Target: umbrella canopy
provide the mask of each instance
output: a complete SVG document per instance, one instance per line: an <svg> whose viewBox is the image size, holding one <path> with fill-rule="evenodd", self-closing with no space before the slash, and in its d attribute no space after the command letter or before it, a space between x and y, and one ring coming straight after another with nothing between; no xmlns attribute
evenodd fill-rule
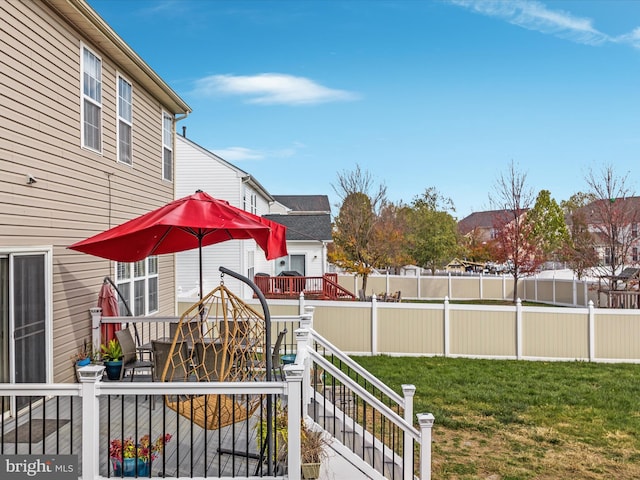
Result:
<svg viewBox="0 0 640 480"><path fill-rule="evenodd" d="M102 316L119 316L119 306L116 294L108 281L105 280L101 288L98 299L98 304L97 306L102 308ZM107 344L110 339L115 338L115 331L120 330L120 325L106 323L102 325L101 333L102 337L102 343Z"/></svg>
<svg viewBox="0 0 640 480"><path fill-rule="evenodd" d="M112 260L124 262L135 262L152 255L179 252L196 248L200 248L200 287L202 299L202 247L234 239L254 239L265 253L267 259L272 259L287 255L285 226L250 213L231 205L227 201L216 199L199 190L194 194L171 202L164 206L70 246L68 248Z"/></svg>

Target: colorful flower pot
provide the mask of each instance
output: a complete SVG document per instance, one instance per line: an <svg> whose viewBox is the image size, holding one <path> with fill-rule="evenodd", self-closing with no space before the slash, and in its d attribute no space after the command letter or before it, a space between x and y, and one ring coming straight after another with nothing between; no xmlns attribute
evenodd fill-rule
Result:
<svg viewBox="0 0 640 480"><path fill-rule="evenodd" d="M112 458L114 474L115 477L135 477L136 473L138 477L149 477L151 465L151 462L133 458L124 458L123 462ZM137 472L136 471L136 460L137 462Z"/></svg>
<svg viewBox="0 0 640 480"><path fill-rule="evenodd" d="M77 365L80 367L89 365L91 361L91 359L89 358L85 358L77 361Z"/></svg>

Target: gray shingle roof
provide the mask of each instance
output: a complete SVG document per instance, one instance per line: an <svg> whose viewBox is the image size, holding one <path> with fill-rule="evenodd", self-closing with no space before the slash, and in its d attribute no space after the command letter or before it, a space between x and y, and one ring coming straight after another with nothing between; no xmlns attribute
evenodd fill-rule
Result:
<svg viewBox="0 0 640 480"><path fill-rule="evenodd" d="M325 212L330 213L331 209L328 197L327 195L273 195L273 198L280 203L286 206L296 212Z"/></svg>
<svg viewBox="0 0 640 480"><path fill-rule="evenodd" d="M309 240L328 241L332 240L332 232L330 214L294 214L286 215L270 214L263 217L286 226L287 228L287 241L298 240Z"/></svg>

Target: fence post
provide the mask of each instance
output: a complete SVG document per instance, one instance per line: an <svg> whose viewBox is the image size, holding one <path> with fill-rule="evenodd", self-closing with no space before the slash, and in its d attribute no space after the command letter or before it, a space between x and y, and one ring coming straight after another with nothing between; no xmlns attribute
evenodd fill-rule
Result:
<svg viewBox="0 0 640 480"><path fill-rule="evenodd" d="M450 312L449 297L445 296L444 300L443 309L443 352L445 357L448 357L450 353Z"/></svg>
<svg viewBox="0 0 640 480"><path fill-rule="evenodd" d="M453 298L452 291L452 279L451 272L449 272L448 275L448 295L447 295L449 298Z"/></svg>
<svg viewBox="0 0 640 480"><path fill-rule="evenodd" d="M100 382L105 366L93 366L81 367L79 370L79 379L82 385L82 436L83 440L82 445L82 480L93 480L99 477L100 441L100 415L98 391Z"/></svg>
<svg viewBox="0 0 640 480"><path fill-rule="evenodd" d="M418 270L417 279L417 296L419 300L422 299L421 292L421 272L422 271Z"/></svg>
<svg viewBox="0 0 640 480"><path fill-rule="evenodd" d="M522 303L520 298L517 298L516 303L516 357L518 360L522 359L522 346L523 342L522 327Z"/></svg>
<svg viewBox="0 0 640 480"><path fill-rule="evenodd" d="M374 293L371 298L371 351L372 355L377 355L378 351L378 333L377 310L377 298Z"/></svg>
<svg viewBox="0 0 640 480"><path fill-rule="evenodd" d="M577 304L577 283L575 275L573 276L572 285L572 290L573 306L575 307L579 306Z"/></svg>
<svg viewBox="0 0 640 480"><path fill-rule="evenodd" d="M479 279L479 296L482 301L483 298L483 284L484 280L483 276L483 272L480 272Z"/></svg>
<svg viewBox="0 0 640 480"><path fill-rule="evenodd" d="M595 359L595 310L593 301L589 299L588 306L588 343L589 361L593 362Z"/></svg>
<svg viewBox="0 0 640 480"><path fill-rule="evenodd" d="M406 430L404 434L403 461L404 466L403 471L403 480L413 480L413 468L408 468L413 465L413 442L412 437ZM416 390L415 385L407 384L403 384L402 388L404 399L404 419L411 425L413 425L413 400Z"/></svg>
<svg viewBox="0 0 640 480"><path fill-rule="evenodd" d="M431 480L431 455L432 433L432 428L435 420L433 415L429 413L417 414L421 434L420 457L420 480Z"/></svg>
<svg viewBox="0 0 640 480"><path fill-rule="evenodd" d="M301 425L302 413L300 400L302 393L302 382L304 374L304 370L301 365L293 364L284 366L285 379L287 383L287 403L288 425L287 429L288 465L288 480L301 480Z"/></svg>
<svg viewBox="0 0 640 480"><path fill-rule="evenodd" d="M305 299L303 291L301 291L299 295L299 314L302 315L305 311Z"/></svg>

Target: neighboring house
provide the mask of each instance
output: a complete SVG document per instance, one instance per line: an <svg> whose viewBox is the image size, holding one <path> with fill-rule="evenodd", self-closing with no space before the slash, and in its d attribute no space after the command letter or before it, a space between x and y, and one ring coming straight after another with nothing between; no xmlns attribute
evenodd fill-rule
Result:
<svg viewBox="0 0 640 480"><path fill-rule="evenodd" d="M106 275L118 282L136 314L175 314L174 255L151 258L137 264L120 264L66 249L72 244L167 203L174 198L173 159L175 122L190 112L189 106L82 0L53 0L25 1L3 0L0 4L0 29L2 36L0 111L0 243L0 383L70 381L75 378L70 356L92 335L89 308L96 306L101 285Z"/></svg>
<svg viewBox="0 0 640 480"><path fill-rule="evenodd" d="M589 230L593 235L595 246L599 256L601 265L611 266L614 255L616 268L622 268L627 265L640 265L640 197L634 197L618 198L610 200L597 200L579 209L577 213L581 215ZM620 274L619 270L613 274ZM567 223L571 222L570 216Z"/></svg>
<svg viewBox="0 0 640 480"><path fill-rule="evenodd" d="M277 275L283 271L296 271L305 276L321 276L327 273L327 245L332 242L332 231L330 213L330 204L327 195L274 195L276 203L271 206L271 214L264 217L287 226L287 243L289 256L276 260L273 274Z"/></svg>
<svg viewBox="0 0 640 480"><path fill-rule="evenodd" d="M489 242L495 239L497 233L495 228L498 223L498 220L508 213L506 210L494 210L490 211L474 212L458 222L458 232L462 235L477 242Z"/></svg>
<svg viewBox="0 0 640 480"><path fill-rule="evenodd" d="M269 212L269 204L275 200L254 177L192 141L184 136L186 131L176 137L176 198L192 194L199 188L215 198L228 201L232 205L254 214L262 216ZM223 266L253 280L255 272L270 271L272 262L267 261L264 253L253 240L231 240L203 248L203 291L208 292L220 284L221 278L218 266ZM199 258L196 250L177 253L177 291L180 298L196 298L199 290ZM253 294L250 288L238 280L228 277L223 280L227 287L242 298L250 298Z"/></svg>
<svg viewBox="0 0 640 480"><path fill-rule="evenodd" d="M226 200L232 205L287 226L287 244L289 256L269 261L253 240L232 240L203 248L203 291L208 292L220 284L221 278L219 269L221 265L252 280L257 272L273 276L285 271L295 270L306 276L322 276L326 271L327 242L331 242L330 204L327 195L306 195L272 196L253 176L186 137L184 132L176 137L176 197L180 198L200 189L219 199ZM197 250L177 253L177 281L178 297L186 301L197 298L199 275L199 259ZM224 281L225 286L242 298L249 298L253 296L251 288L236 279L226 277Z"/></svg>

